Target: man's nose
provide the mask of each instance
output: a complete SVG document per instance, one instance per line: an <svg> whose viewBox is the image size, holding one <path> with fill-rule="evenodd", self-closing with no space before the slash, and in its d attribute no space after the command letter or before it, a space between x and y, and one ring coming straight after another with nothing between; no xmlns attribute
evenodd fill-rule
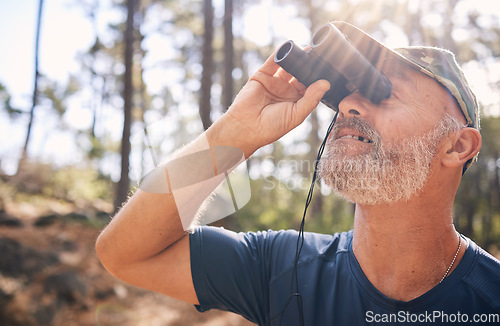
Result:
<svg viewBox="0 0 500 326"><path fill-rule="evenodd" d="M368 99L363 96L360 92L354 92L342 100L339 105L339 117L344 118L356 116L357 117L363 117L367 114L368 108L371 104Z"/></svg>

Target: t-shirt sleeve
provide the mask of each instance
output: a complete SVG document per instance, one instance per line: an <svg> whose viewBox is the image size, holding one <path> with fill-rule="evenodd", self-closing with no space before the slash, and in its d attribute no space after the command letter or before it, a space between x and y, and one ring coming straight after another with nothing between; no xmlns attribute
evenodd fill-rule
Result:
<svg viewBox="0 0 500 326"><path fill-rule="evenodd" d="M237 233L220 228L204 226L196 228L190 236L191 270L195 290L200 304L196 308L202 312L213 308L237 313L257 324L267 324L269 316L269 282L271 266L268 266L276 254L272 248L277 232Z"/></svg>

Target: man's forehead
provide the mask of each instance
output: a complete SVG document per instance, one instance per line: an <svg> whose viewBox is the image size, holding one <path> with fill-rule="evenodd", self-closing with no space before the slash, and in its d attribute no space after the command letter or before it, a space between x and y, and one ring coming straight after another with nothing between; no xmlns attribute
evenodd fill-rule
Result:
<svg viewBox="0 0 500 326"><path fill-rule="evenodd" d="M418 92L420 94L424 94L421 92L433 92L432 100L439 106L443 108L445 112L461 120L465 120L455 99L446 87L445 87L436 80L407 64L403 61L393 57L388 57L378 62L377 67L380 70L390 79L393 84L393 89L400 89L399 85L402 83L411 84L410 88L406 87L405 89L411 89Z"/></svg>
<svg viewBox="0 0 500 326"><path fill-rule="evenodd" d="M388 57L383 60L379 61L376 68L383 72L391 81L396 89L399 83L407 83L415 86L424 84L429 86L432 89L441 88L445 91L445 87L436 80L430 77L423 73L419 70L412 66L407 64L403 61L397 58L392 57ZM446 93L450 93L447 90Z"/></svg>

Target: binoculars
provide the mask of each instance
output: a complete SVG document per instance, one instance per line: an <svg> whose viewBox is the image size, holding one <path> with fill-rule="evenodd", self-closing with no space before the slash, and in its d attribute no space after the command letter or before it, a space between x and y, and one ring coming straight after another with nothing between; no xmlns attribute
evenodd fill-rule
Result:
<svg viewBox="0 0 500 326"><path fill-rule="evenodd" d="M323 96L321 102L336 111L340 102L354 91L359 90L363 96L375 104L379 104L382 100L391 97L392 85L388 78L380 71L376 69L364 55L358 51L345 35L332 23L328 23L320 28L312 37L309 48L306 52L290 40L284 43L277 51L273 60L286 71L292 75L301 83L307 87L316 81L322 79L328 80L331 86L330 90Z"/></svg>

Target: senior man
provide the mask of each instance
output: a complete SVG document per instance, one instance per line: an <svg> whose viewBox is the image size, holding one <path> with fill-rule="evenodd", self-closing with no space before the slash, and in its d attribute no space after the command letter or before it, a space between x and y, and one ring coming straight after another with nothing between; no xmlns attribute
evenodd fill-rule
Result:
<svg viewBox="0 0 500 326"><path fill-rule="evenodd" d="M350 24L336 22L337 26L362 53L378 51L377 59L373 63L392 83L391 97L375 105L356 91L344 98L338 106L338 120L329 137L319 171L321 178L341 196L355 203L354 229L349 232L327 234L305 233L300 256L296 262L297 230L239 233L207 226L194 226L186 233L185 221L180 218L180 206L196 208L211 189L192 192L182 200L169 193L153 193L139 189L104 230L97 241L97 252L104 266L115 276L129 283L195 304L198 310L219 309L233 311L260 325L467 325L487 325L500 323L500 262L454 229L452 213L453 201L463 173L479 152L481 143L477 102L452 54L445 50L427 47L412 47L390 50ZM318 104L331 85L322 79L307 88L278 66L271 56L241 90L230 109L200 137L181 151L196 151L206 141L210 147L227 146L240 149L247 158L259 148L275 141L300 124Z"/></svg>

